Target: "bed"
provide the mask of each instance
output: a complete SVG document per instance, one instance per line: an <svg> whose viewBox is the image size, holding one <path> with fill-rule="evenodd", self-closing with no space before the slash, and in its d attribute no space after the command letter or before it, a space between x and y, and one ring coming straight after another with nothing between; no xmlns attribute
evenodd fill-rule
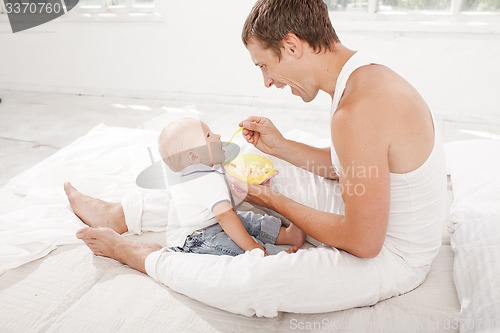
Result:
<svg viewBox="0 0 500 333"><path fill-rule="evenodd" d="M424 283L409 293L380 302L372 306L322 314L281 313L273 318L245 317L210 307L172 291L143 274L110 259L94 256L86 246L74 237L74 233L83 225L72 213L62 190L63 181L69 180L83 192L110 201L119 201L124 192L134 188L136 176L152 163L147 147L153 147L158 133L152 131L111 127L99 125L87 134L55 154L14 178L0 190L0 332L148 332L152 331L177 332L282 332L295 331L362 332L439 332L478 331L479 323L470 329L464 326L463 302L478 302L455 270L464 268L464 242L472 242L467 236L471 232L457 234L463 228L450 218L443 227L441 248ZM140 241L165 242L161 234L146 233L133 237ZM450 207L453 202L452 183L449 179L448 200ZM499 306L492 304L488 310L495 316ZM481 329L493 329L498 326L481 324ZM481 243L488 248L495 239L492 233L490 243ZM477 312L472 311L468 306L469 316L479 316ZM457 294L454 279L459 281L456 286L462 287ZM490 287L498 294L498 284ZM462 260L458 263L453 261L456 255ZM500 240L496 237L497 254Z"/></svg>

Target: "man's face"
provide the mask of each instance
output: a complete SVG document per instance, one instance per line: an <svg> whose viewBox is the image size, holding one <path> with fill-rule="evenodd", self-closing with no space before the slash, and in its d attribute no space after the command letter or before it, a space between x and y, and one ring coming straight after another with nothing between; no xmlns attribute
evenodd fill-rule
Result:
<svg viewBox="0 0 500 333"><path fill-rule="evenodd" d="M260 68L263 76L265 86L269 88L273 85L280 89L289 86L293 95L300 96L304 102L310 102L315 98L319 90L312 85L308 83L307 77L307 73L302 70L302 66L301 59L298 59L282 48L281 59L270 49L265 49L255 38L251 38L247 44L247 48L254 64Z"/></svg>

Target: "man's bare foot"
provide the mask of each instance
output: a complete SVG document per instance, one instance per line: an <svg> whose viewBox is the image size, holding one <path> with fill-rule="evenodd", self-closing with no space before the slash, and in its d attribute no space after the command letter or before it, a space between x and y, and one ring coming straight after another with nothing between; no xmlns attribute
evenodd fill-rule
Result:
<svg viewBox="0 0 500 333"><path fill-rule="evenodd" d="M118 233L121 234L129 230L128 229L125 220L123 209L120 203L111 203L87 196L81 193L77 190L67 181L64 185L64 189L68 197L69 201L74 213L86 224L93 228L104 227L112 229Z"/></svg>
<svg viewBox="0 0 500 333"><path fill-rule="evenodd" d="M162 248L160 245L156 244L141 243L129 239L119 234L112 229L103 227L99 228L93 228L85 227L77 232L76 236L85 242L95 255L107 257L114 259L135 269L146 274L145 267L145 259L149 254Z"/></svg>

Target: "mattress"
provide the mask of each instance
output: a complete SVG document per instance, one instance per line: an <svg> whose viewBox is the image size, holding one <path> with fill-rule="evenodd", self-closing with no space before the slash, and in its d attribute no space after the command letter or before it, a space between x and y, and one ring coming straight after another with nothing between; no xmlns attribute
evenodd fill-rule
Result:
<svg viewBox="0 0 500 333"><path fill-rule="evenodd" d="M61 244L51 244L40 258L5 271L0 277L0 331L5 332L147 332L151 331L174 332L286 332L297 330L339 332L457 332L460 307L453 279L453 253L449 240L449 234L445 228L443 232L443 244L428 276L423 284L409 293L380 302L372 306L322 314L308 314L282 313L273 318L245 317L210 307L172 291L149 277L111 259L94 256L84 244L70 237ZM92 194L107 200L117 200L125 189L134 186L134 176L150 163L148 154L143 148L153 141L154 133L142 133L135 130L112 128L101 125L87 135L21 175L0 190L0 217L16 209L31 207L28 199L62 184L71 174L68 170L80 169L79 177L87 173L94 178L72 180ZM91 169L86 166L82 151L95 152L94 148L108 141L109 152L101 156ZM164 242L163 234L145 233L139 236L130 236L140 241ZM124 143L128 144L127 155L119 155L118 143ZM138 137L146 138L147 144L134 146ZM63 231L69 234L79 225L75 224ZM129 161L141 160L130 167ZM99 183L99 192L92 186ZM118 181L122 186L113 186Z"/></svg>

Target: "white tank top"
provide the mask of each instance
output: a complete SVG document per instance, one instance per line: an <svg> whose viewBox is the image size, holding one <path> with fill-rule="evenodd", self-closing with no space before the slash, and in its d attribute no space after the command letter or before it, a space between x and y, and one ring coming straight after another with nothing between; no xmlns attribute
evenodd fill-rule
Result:
<svg viewBox="0 0 500 333"><path fill-rule="evenodd" d="M388 227L384 246L404 259L410 267L422 267L430 264L438 252L441 242L442 227L446 217L446 189L447 185L445 161L443 147L437 126L431 113L434 129L434 147L427 159L421 166L410 172L402 174L390 173L390 207ZM357 51L344 65L338 77L331 110L332 118L338 106L351 73L363 66L373 64L384 65L374 57ZM331 160L335 169L339 170L340 163L333 142L331 142Z"/></svg>

